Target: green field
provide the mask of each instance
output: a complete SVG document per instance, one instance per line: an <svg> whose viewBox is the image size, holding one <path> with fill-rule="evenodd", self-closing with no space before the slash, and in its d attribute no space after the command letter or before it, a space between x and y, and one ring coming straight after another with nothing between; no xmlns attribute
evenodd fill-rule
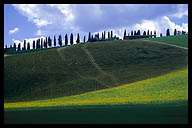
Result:
<svg viewBox="0 0 192 128"><path fill-rule="evenodd" d="M157 41L169 44L180 46L188 48L188 33L187 35L183 35L171 36L166 36L162 37L152 38L143 39L141 40L146 40Z"/></svg>
<svg viewBox="0 0 192 128"><path fill-rule="evenodd" d="M4 123L106 123L157 123L187 123L188 117L188 51L189 50L148 41L136 40L127 40L125 41L117 41L95 42L64 47L10 56L4 57ZM179 40L186 44L187 40L183 41L183 35ZM177 36L174 37L178 40Z"/></svg>

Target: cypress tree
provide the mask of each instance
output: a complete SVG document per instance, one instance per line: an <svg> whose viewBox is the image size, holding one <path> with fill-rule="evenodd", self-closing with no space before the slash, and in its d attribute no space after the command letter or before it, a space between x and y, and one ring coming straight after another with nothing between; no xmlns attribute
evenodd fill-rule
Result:
<svg viewBox="0 0 192 128"><path fill-rule="evenodd" d="M160 33L160 37L162 37L162 33Z"/></svg>
<svg viewBox="0 0 192 128"><path fill-rule="evenodd" d="M73 45L73 34L71 32L70 39L70 44Z"/></svg>
<svg viewBox="0 0 192 128"><path fill-rule="evenodd" d="M111 31L111 38L113 38L113 31Z"/></svg>
<svg viewBox="0 0 192 128"><path fill-rule="evenodd" d="M14 43L14 51L16 51L16 43Z"/></svg>
<svg viewBox="0 0 192 128"><path fill-rule="evenodd" d="M133 36L133 31L131 31L131 36Z"/></svg>
<svg viewBox="0 0 192 128"><path fill-rule="evenodd" d="M177 33L177 30L175 28L174 30L174 35L178 34Z"/></svg>
<svg viewBox="0 0 192 128"><path fill-rule="evenodd" d="M144 31L143 34L143 36L146 36L146 31Z"/></svg>
<svg viewBox="0 0 192 128"><path fill-rule="evenodd" d="M52 45L52 41L50 37L48 37L48 46L51 47Z"/></svg>
<svg viewBox="0 0 192 128"><path fill-rule="evenodd" d="M103 31L102 34L102 39L104 39L103 35Z"/></svg>
<svg viewBox="0 0 192 128"><path fill-rule="evenodd" d="M110 37L110 32L108 30L108 40Z"/></svg>
<svg viewBox="0 0 192 128"><path fill-rule="evenodd" d="M126 30L125 28L124 35L123 39L125 39L126 34Z"/></svg>
<svg viewBox="0 0 192 128"><path fill-rule="evenodd" d="M24 40L24 43L23 50L26 50L26 40Z"/></svg>
<svg viewBox="0 0 192 128"><path fill-rule="evenodd" d="M91 39L91 33L89 31L88 39L88 43Z"/></svg>
<svg viewBox="0 0 192 128"><path fill-rule="evenodd" d="M150 34L151 36L150 37L152 38L152 30Z"/></svg>
<svg viewBox="0 0 192 128"><path fill-rule="evenodd" d="M77 37L76 43L79 43L80 41L79 37L80 39L79 34L78 32Z"/></svg>
<svg viewBox="0 0 192 128"><path fill-rule="evenodd" d="M43 48L43 38L41 38L41 43L40 48Z"/></svg>
<svg viewBox="0 0 192 128"><path fill-rule="evenodd" d="M167 29L166 34L166 36L170 36L170 32L169 29Z"/></svg>
<svg viewBox="0 0 192 128"><path fill-rule="evenodd" d="M54 47L56 47L56 38L54 34Z"/></svg>
<svg viewBox="0 0 192 128"><path fill-rule="evenodd" d="M85 44L85 39L86 37L84 35L84 42Z"/></svg>
<svg viewBox="0 0 192 128"><path fill-rule="evenodd" d="M62 39L61 35L59 35L58 42L58 43L60 46L61 48L62 44Z"/></svg>
<svg viewBox="0 0 192 128"><path fill-rule="evenodd" d="M134 31L134 36L137 35L136 31Z"/></svg>
<svg viewBox="0 0 192 128"><path fill-rule="evenodd" d="M105 40L105 30L104 32L104 36L103 34Z"/></svg>
<svg viewBox="0 0 192 128"><path fill-rule="evenodd" d="M33 39L33 49L35 49L35 41Z"/></svg>
<svg viewBox="0 0 192 128"><path fill-rule="evenodd" d="M147 35L149 35L149 29L147 32Z"/></svg>
<svg viewBox="0 0 192 128"><path fill-rule="evenodd" d="M137 35L140 35L140 30L138 30L137 33Z"/></svg>
<svg viewBox="0 0 192 128"><path fill-rule="evenodd" d="M28 41L27 46L27 50L30 50L30 43Z"/></svg>
<svg viewBox="0 0 192 128"><path fill-rule="evenodd" d="M68 43L68 37L66 33L65 38L65 44L67 47Z"/></svg>
<svg viewBox="0 0 192 128"><path fill-rule="evenodd" d="M18 51L21 51L21 44L19 42L18 47Z"/></svg>
<svg viewBox="0 0 192 128"><path fill-rule="evenodd" d="M156 30L154 30L154 38L156 38Z"/></svg>

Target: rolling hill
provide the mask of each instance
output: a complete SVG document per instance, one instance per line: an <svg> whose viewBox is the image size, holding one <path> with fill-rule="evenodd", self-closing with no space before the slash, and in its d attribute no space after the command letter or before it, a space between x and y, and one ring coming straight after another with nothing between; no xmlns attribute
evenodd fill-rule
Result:
<svg viewBox="0 0 192 128"><path fill-rule="evenodd" d="M159 76L180 69L185 69L188 65L188 51L184 49L156 43L139 40L128 40L124 41L117 41L95 42L64 47L16 55L4 57L4 103L10 102L27 101L46 99L75 95L97 90L105 89L135 82Z"/></svg>

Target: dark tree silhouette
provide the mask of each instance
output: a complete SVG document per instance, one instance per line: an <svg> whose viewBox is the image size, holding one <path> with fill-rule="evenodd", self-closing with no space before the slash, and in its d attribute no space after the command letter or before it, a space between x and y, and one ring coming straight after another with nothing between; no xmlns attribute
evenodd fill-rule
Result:
<svg viewBox="0 0 192 128"><path fill-rule="evenodd" d="M24 40L24 43L23 50L26 50L26 40Z"/></svg>
<svg viewBox="0 0 192 128"><path fill-rule="evenodd" d="M170 36L170 32L169 29L167 29L166 34L166 36Z"/></svg>
<svg viewBox="0 0 192 128"><path fill-rule="evenodd" d="M152 39L152 32L151 30L150 36Z"/></svg>
<svg viewBox="0 0 192 128"><path fill-rule="evenodd" d="M33 49L35 49L35 40L33 40Z"/></svg>
<svg viewBox="0 0 192 128"><path fill-rule="evenodd" d="M102 31L102 39L104 39L104 36Z"/></svg>
<svg viewBox="0 0 192 128"><path fill-rule="evenodd" d="M174 30L174 35L178 34L177 33L177 30L175 28Z"/></svg>
<svg viewBox="0 0 192 128"><path fill-rule="evenodd" d="M162 37L162 33L160 33L160 37Z"/></svg>
<svg viewBox="0 0 192 128"><path fill-rule="evenodd" d="M110 38L110 32L108 30L108 38Z"/></svg>
<svg viewBox="0 0 192 128"><path fill-rule="evenodd" d="M137 33L137 35L140 35L140 30L138 30Z"/></svg>
<svg viewBox="0 0 192 128"><path fill-rule="evenodd" d="M48 46L51 47L52 45L52 41L50 37L48 37Z"/></svg>
<svg viewBox="0 0 192 128"><path fill-rule="evenodd" d="M71 32L70 39L70 44L73 45L73 34Z"/></svg>
<svg viewBox="0 0 192 128"><path fill-rule="evenodd" d="M143 35L146 36L146 31L145 32L144 30Z"/></svg>
<svg viewBox="0 0 192 128"><path fill-rule="evenodd" d="M21 51L21 44L19 42L18 47L18 51Z"/></svg>
<svg viewBox="0 0 192 128"><path fill-rule="evenodd" d="M103 34L105 40L105 30L104 32L104 36Z"/></svg>
<svg viewBox="0 0 192 128"><path fill-rule="evenodd" d="M80 39L79 34L78 32L77 37L76 43L80 43L80 40L79 37Z"/></svg>
<svg viewBox="0 0 192 128"><path fill-rule="evenodd" d="M16 51L16 43L14 43L14 51Z"/></svg>
<svg viewBox="0 0 192 128"><path fill-rule="evenodd" d="M56 47L56 38L54 34L54 47Z"/></svg>
<svg viewBox="0 0 192 128"><path fill-rule="evenodd" d="M40 48L43 48L43 38L41 38L41 43Z"/></svg>
<svg viewBox="0 0 192 128"><path fill-rule="evenodd" d="M47 48L46 38L44 41L44 48Z"/></svg>
<svg viewBox="0 0 192 128"><path fill-rule="evenodd" d="M89 31L88 39L88 43L91 39L91 33Z"/></svg>
<svg viewBox="0 0 192 128"><path fill-rule="evenodd" d="M147 35L149 35L149 29L147 32Z"/></svg>
<svg viewBox="0 0 192 128"><path fill-rule="evenodd" d="M28 41L27 46L27 50L30 50L30 43Z"/></svg>
<svg viewBox="0 0 192 128"><path fill-rule="evenodd" d="M124 31L124 35L123 39L125 39L126 34L126 30Z"/></svg>
<svg viewBox="0 0 192 128"><path fill-rule="evenodd" d="M131 31L131 36L133 36L133 31Z"/></svg>
<svg viewBox="0 0 192 128"><path fill-rule="evenodd" d="M68 43L68 37L66 33L65 38L65 44L67 47Z"/></svg>
<svg viewBox="0 0 192 128"><path fill-rule="evenodd" d="M60 46L61 48L62 44L62 39L61 35L59 35L58 42L58 43Z"/></svg>
<svg viewBox="0 0 192 128"><path fill-rule="evenodd" d="M84 35L84 44L85 42L86 37Z"/></svg>
<svg viewBox="0 0 192 128"><path fill-rule="evenodd" d="M154 30L154 38L156 38L156 30Z"/></svg>
<svg viewBox="0 0 192 128"><path fill-rule="evenodd" d="M136 31L134 31L134 36L137 35Z"/></svg>
<svg viewBox="0 0 192 128"><path fill-rule="evenodd" d="M111 38L113 38L113 31L111 31Z"/></svg>

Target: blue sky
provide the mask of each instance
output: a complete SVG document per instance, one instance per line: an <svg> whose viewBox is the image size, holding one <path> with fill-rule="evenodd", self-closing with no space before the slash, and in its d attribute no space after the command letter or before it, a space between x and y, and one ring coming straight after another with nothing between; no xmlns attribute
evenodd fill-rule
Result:
<svg viewBox="0 0 192 128"><path fill-rule="evenodd" d="M68 37L72 32L76 38L77 33L81 33L79 34L82 41L84 35L88 36L88 32L91 32L93 34L99 32L113 30L114 34L122 38L125 28L129 34L132 30L136 30L140 29L142 34L142 32L148 30L152 31L156 30L158 37L161 32L164 36L166 29L169 28L172 34L175 28L181 31L183 30L188 32L188 5L178 4L117 4L77 4L61 4L63 5L57 4L56 5L52 4L42 5L34 4L29 5L19 4L14 5L10 4L4 4L4 46L13 44L15 42L16 44L23 43L24 38L25 39L32 44L32 40L42 37L49 36L53 37L55 34L58 39L59 34L62 34L62 39L67 32Z"/></svg>

